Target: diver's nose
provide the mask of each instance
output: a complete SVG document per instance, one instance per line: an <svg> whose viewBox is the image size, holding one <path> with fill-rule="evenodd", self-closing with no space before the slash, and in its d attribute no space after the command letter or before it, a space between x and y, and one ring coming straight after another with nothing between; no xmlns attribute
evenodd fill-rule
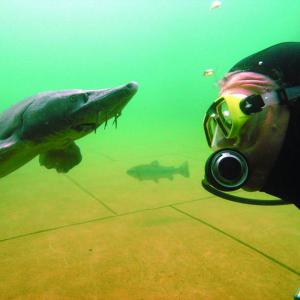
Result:
<svg viewBox="0 0 300 300"><path fill-rule="evenodd" d="M126 85L127 89L128 89L133 92L136 92L138 89L138 83L134 81L130 82L130 83Z"/></svg>

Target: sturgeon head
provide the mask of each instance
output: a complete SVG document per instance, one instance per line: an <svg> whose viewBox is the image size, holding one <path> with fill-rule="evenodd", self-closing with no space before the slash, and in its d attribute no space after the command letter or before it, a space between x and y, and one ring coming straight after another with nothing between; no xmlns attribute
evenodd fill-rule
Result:
<svg viewBox="0 0 300 300"><path fill-rule="evenodd" d="M115 88L96 90L71 90L48 92L39 94L33 97L33 101L24 112L22 116L22 125L20 137L25 140L40 144L51 144L58 147L80 138L97 129L101 124L106 123L109 119L114 118L116 123L122 111L127 104L137 91L138 87L137 83L133 82Z"/></svg>

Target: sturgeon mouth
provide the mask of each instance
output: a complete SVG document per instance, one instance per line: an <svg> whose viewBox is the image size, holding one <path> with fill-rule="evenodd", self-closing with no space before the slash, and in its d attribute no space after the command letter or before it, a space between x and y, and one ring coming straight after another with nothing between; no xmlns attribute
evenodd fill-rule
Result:
<svg viewBox="0 0 300 300"><path fill-rule="evenodd" d="M95 130L95 134L97 129L101 124L98 123L98 119L97 122L91 122L83 123L76 125L71 128L75 130L75 131L82 132L82 131L87 132ZM118 119L121 115L121 112L119 112L113 117L114 119L112 124L116 126L114 127L117 128L118 124ZM106 115L104 122L101 123L104 123L104 129L107 127L108 121L110 118Z"/></svg>
<svg viewBox="0 0 300 300"><path fill-rule="evenodd" d="M91 131L96 129L97 128L97 124L95 123L84 123L77 125L73 127L72 128L77 131L79 132L84 131Z"/></svg>

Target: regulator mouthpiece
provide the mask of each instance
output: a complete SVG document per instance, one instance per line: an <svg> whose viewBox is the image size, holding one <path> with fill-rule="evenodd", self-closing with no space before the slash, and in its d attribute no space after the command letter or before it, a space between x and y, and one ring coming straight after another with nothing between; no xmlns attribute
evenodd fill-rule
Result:
<svg viewBox="0 0 300 300"><path fill-rule="evenodd" d="M224 150L224 149L219 151L212 154L208 159L205 166L205 177L209 184L219 190L226 191L232 191L236 190L240 188L244 185L248 178L249 170L247 162L245 157L240 153L236 151L228 149Z"/></svg>

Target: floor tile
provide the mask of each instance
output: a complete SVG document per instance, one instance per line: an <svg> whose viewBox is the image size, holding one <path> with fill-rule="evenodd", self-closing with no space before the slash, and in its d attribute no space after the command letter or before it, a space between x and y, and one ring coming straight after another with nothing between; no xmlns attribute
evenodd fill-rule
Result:
<svg viewBox="0 0 300 300"><path fill-rule="evenodd" d="M34 160L14 173L1 179L0 184L1 197L0 208L0 240L28 233L45 229L83 221L95 218L99 218L111 215L113 213L106 208L94 198L76 186L65 176L42 168L38 165L38 161Z"/></svg>
<svg viewBox="0 0 300 300"><path fill-rule="evenodd" d="M7 299L137 299L203 299L207 300L218 299L279 299L290 299L299 283L299 277L246 247L232 240L209 227L194 220L170 208L165 208L80 225L34 235L0 243L1 263L1 277L0 288L1 296Z"/></svg>
<svg viewBox="0 0 300 300"><path fill-rule="evenodd" d="M215 198L205 200L176 206L181 210L228 233L238 239L275 258L288 266L300 272L300 255L299 251L300 239L300 234L299 230L300 226L299 211L294 205L278 206L260 206L237 203Z"/></svg>
<svg viewBox="0 0 300 300"><path fill-rule="evenodd" d="M183 128L173 130L162 128L158 135L156 131L148 132L128 132L123 128L119 129L109 128L107 130L99 129L96 135L90 135L77 142L82 151L83 161L79 165L69 172L69 176L79 185L90 192L106 204L119 213L162 206L211 196L201 186L206 155L207 153L200 154L200 142L188 136L189 132ZM126 174L127 170L135 166L150 164L154 161L158 161L161 166L169 166L178 167L187 161L189 167L190 177L187 178L179 174L175 174L172 180L163 178L158 181L148 180L141 181Z"/></svg>

